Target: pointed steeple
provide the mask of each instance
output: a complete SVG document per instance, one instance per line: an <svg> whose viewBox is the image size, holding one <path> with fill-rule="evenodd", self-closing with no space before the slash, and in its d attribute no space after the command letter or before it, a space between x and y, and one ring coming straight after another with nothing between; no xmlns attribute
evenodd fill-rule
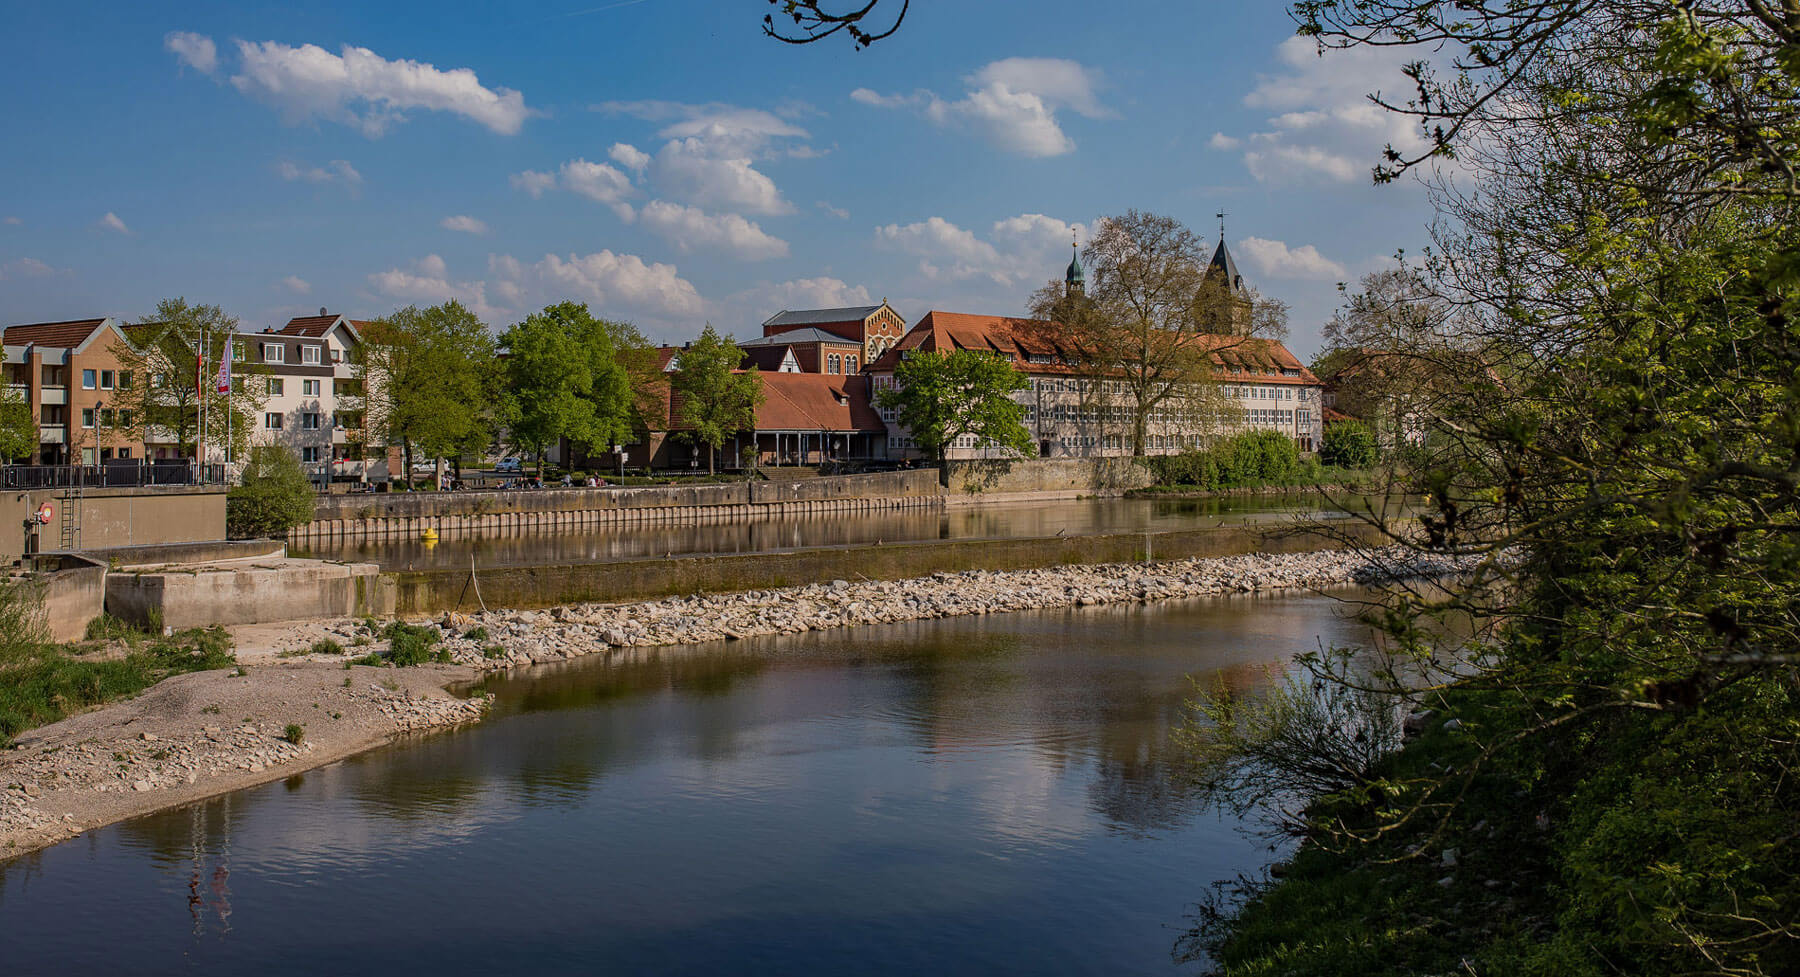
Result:
<svg viewBox="0 0 1800 977"><path fill-rule="evenodd" d="M1207 274L1209 278L1219 274L1233 291L1243 291L1245 287L1243 279L1227 246L1222 234L1219 243L1211 260Z"/></svg>
<svg viewBox="0 0 1800 977"><path fill-rule="evenodd" d="M1080 262L1077 242L1072 241L1072 258L1065 272L1065 283L1068 294L1084 294L1085 288L1085 278L1084 271Z"/></svg>

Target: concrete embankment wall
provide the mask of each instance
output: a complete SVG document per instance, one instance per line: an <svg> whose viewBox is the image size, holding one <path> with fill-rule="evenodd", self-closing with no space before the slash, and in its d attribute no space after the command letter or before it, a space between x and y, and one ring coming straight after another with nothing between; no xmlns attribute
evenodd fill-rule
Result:
<svg viewBox="0 0 1800 977"><path fill-rule="evenodd" d="M133 488L84 488L79 502L66 499L67 490L32 490L0 494L0 526L11 527L0 532L0 562L10 562L22 556L27 531L35 531L41 552L60 548L60 529L64 507L75 506L80 528L77 548L83 549L225 539L226 489L222 487L154 486ZM23 531L24 521L47 501L57 510L49 524Z"/></svg>
<svg viewBox="0 0 1800 977"><path fill-rule="evenodd" d="M104 563L71 554L37 557L27 585L38 589L50 641L68 642L84 639L89 623L103 613L109 570Z"/></svg>
<svg viewBox="0 0 1800 977"><path fill-rule="evenodd" d="M115 616L142 625L181 628L359 616L386 616L394 613L392 580L382 577L374 564L282 563L265 566L206 567L152 572L113 572L105 581L106 609Z"/></svg>
<svg viewBox="0 0 1800 977"><path fill-rule="evenodd" d="M1010 570L1070 564L1127 562L1330 549L1343 545L1341 541L1291 528L1235 526L1148 534L1140 533L1018 539L960 540L832 548L791 552L552 566L509 567L478 572L475 585L468 570L407 571L382 575L393 581L395 610L404 616L478 607L477 593L488 608L530 608L582 602L635 600L701 592L732 592L846 579L895 580L963 570ZM1379 543L1376 533L1363 527L1345 527L1344 534L1369 543Z"/></svg>
<svg viewBox="0 0 1800 977"><path fill-rule="evenodd" d="M1089 458L1085 459L1041 459L1026 461L953 461L948 465L948 491L952 501L979 501L999 496L1031 495L1049 498L1122 494L1131 489L1147 487L1154 482L1151 472L1132 458Z"/></svg>
<svg viewBox="0 0 1800 977"><path fill-rule="evenodd" d="M548 489L491 493L402 493L322 497L317 503L313 522L290 531L288 541L295 545L347 540L414 538L428 528L442 534L535 531L575 531L694 524L784 516L858 513L942 505L935 471L908 471L777 482L745 482L703 485L609 489Z"/></svg>

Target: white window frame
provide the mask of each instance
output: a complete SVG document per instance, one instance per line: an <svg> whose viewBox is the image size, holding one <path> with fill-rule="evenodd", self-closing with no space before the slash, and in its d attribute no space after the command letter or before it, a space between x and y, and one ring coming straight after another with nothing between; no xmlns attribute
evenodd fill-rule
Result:
<svg viewBox="0 0 1800 977"><path fill-rule="evenodd" d="M320 396L321 384L319 380L315 379L302 379L302 396Z"/></svg>
<svg viewBox="0 0 1800 977"><path fill-rule="evenodd" d="M309 344L300 347L301 357L301 363L304 365L319 365L322 361L321 347Z"/></svg>
<svg viewBox="0 0 1800 977"><path fill-rule="evenodd" d="M262 348L263 363L285 363L285 345L277 343L263 343Z"/></svg>

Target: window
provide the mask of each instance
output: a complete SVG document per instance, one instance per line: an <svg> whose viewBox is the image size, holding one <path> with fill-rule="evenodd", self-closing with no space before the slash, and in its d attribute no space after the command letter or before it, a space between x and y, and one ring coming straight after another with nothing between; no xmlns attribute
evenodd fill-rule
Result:
<svg viewBox="0 0 1800 977"><path fill-rule="evenodd" d="M302 427L306 430L316 430L320 429L321 414L317 413L304 413L302 416Z"/></svg>
<svg viewBox="0 0 1800 977"><path fill-rule="evenodd" d="M302 392L303 396L319 396L321 389L321 380L302 380Z"/></svg>
<svg viewBox="0 0 1800 977"><path fill-rule="evenodd" d="M285 347L280 344L262 344L263 362L268 363L284 363Z"/></svg>
<svg viewBox="0 0 1800 977"><path fill-rule="evenodd" d="M118 389L123 390L128 390L132 389L133 381L133 372L129 370L121 370L117 374Z"/></svg>
<svg viewBox="0 0 1800 977"><path fill-rule="evenodd" d="M317 463L320 459L320 449L315 446L307 446L302 448L302 454L301 461L308 463Z"/></svg>
<svg viewBox="0 0 1800 977"><path fill-rule="evenodd" d="M128 428L132 426L133 414L132 410L121 410L119 414L120 422L120 426ZM125 458L125 455L120 456Z"/></svg>
<svg viewBox="0 0 1800 977"><path fill-rule="evenodd" d="M90 390L96 389L97 375L97 370L85 369L82 372L82 388Z"/></svg>
<svg viewBox="0 0 1800 977"><path fill-rule="evenodd" d="M233 362L242 362L246 357L246 343L239 341L232 342L232 358Z"/></svg>
<svg viewBox="0 0 1800 977"><path fill-rule="evenodd" d="M40 409L41 423L48 425L62 425L67 423L68 419L67 407L63 405L45 405Z"/></svg>
<svg viewBox="0 0 1800 977"><path fill-rule="evenodd" d="M841 367L841 355L834 353L828 355L828 367L827 372L831 374L836 374L840 373Z"/></svg>
<svg viewBox="0 0 1800 977"><path fill-rule="evenodd" d="M63 366L43 365L41 369L41 382L44 387L62 387L67 385L67 368Z"/></svg>
<svg viewBox="0 0 1800 977"><path fill-rule="evenodd" d="M301 360L302 364L316 365L321 362L321 348L313 345L305 345L300 348L301 356Z"/></svg>
<svg viewBox="0 0 1800 977"><path fill-rule="evenodd" d="M100 388L107 390L115 389L115 372L111 370L102 370L100 377Z"/></svg>
<svg viewBox="0 0 1800 977"><path fill-rule="evenodd" d="M96 412L94 408L83 408L81 414L81 427L90 429L95 427L95 418Z"/></svg>
<svg viewBox="0 0 1800 977"><path fill-rule="evenodd" d="M117 457L122 460L129 460L132 456L130 447L117 449Z"/></svg>
<svg viewBox="0 0 1800 977"><path fill-rule="evenodd" d="M116 417L115 410L111 408L99 408L99 426L106 428L111 428L116 427Z"/></svg>
<svg viewBox="0 0 1800 977"><path fill-rule="evenodd" d="M851 354L846 357L846 373L854 374L858 369L858 355Z"/></svg>
<svg viewBox="0 0 1800 977"><path fill-rule="evenodd" d="M283 426L283 416L279 413L273 412L265 413L265 429L272 430L280 430Z"/></svg>
<svg viewBox="0 0 1800 977"><path fill-rule="evenodd" d="M275 378L271 377L266 379L266 393L271 396L279 396L283 394L284 390L284 380L281 378Z"/></svg>

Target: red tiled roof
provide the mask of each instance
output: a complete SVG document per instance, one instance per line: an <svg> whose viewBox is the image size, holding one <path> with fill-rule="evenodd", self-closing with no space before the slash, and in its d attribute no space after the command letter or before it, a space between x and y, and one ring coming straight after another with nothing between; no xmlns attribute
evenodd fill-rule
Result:
<svg viewBox="0 0 1800 977"><path fill-rule="evenodd" d="M998 353L1009 357L1024 373L1042 375L1070 375L1084 372L1058 344L1059 325L1050 321L997 316L933 311L921 318L901 341L868 366L870 373L893 372L902 352L914 350L948 352L966 348ZM1212 359L1221 378L1253 379L1259 383L1298 385L1319 384L1318 379L1278 340L1214 334L1198 334L1193 338L1213 350ZM1055 363L1031 363L1029 356L1054 356ZM1282 375L1283 370L1297 371L1297 376Z"/></svg>
<svg viewBox="0 0 1800 977"><path fill-rule="evenodd" d="M276 332L283 335L316 338L326 335L341 316L336 314L296 317Z"/></svg>
<svg viewBox="0 0 1800 977"><path fill-rule="evenodd" d="M756 429L762 431L885 431L885 426L870 402L869 378L861 376L842 376L813 373L782 373L760 372L765 398L757 413Z"/></svg>
<svg viewBox="0 0 1800 977"><path fill-rule="evenodd" d="M107 320L102 318L5 326L3 342L8 345L34 345L61 348L73 348L81 345Z"/></svg>
<svg viewBox="0 0 1800 977"><path fill-rule="evenodd" d="M1345 421L1355 421L1359 419L1330 407L1324 407L1322 414L1322 418L1325 423L1331 423Z"/></svg>

